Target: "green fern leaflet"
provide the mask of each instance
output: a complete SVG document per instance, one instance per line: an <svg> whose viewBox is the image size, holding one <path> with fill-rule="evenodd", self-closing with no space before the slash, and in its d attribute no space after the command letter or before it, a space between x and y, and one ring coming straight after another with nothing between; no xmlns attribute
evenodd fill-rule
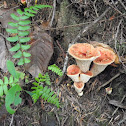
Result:
<svg viewBox="0 0 126 126"><path fill-rule="evenodd" d="M55 104L59 109L60 106L59 101L56 94L55 95L54 91L50 91L52 90L46 86L44 87L38 83L36 82L32 83L36 86L31 88L33 89L32 94L33 92L32 99L34 100L34 104L39 98L40 97L49 103Z"/></svg>
<svg viewBox="0 0 126 126"><path fill-rule="evenodd" d="M52 65L47 68L52 71L53 72L54 72L61 77L63 74L61 69L55 64Z"/></svg>

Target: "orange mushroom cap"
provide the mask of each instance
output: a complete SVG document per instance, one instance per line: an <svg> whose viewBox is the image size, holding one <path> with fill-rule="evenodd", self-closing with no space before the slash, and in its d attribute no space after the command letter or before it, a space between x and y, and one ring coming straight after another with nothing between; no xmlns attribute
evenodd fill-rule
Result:
<svg viewBox="0 0 126 126"><path fill-rule="evenodd" d="M70 65L67 69L67 76L71 78L74 82L79 82L80 80L79 75L81 71L79 67L78 66L73 64L74 65Z"/></svg>
<svg viewBox="0 0 126 126"><path fill-rule="evenodd" d="M93 78L93 73L90 71L86 71L88 72L81 72L80 75L80 81L84 82L82 83L87 83L92 76Z"/></svg>
<svg viewBox="0 0 126 126"><path fill-rule="evenodd" d="M79 96L82 96L83 95L83 91L82 91L84 87L85 84L84 83L80 81L81 82L74 82L75 91L77 92Z"/></svg>
<svg viewBox="0 0 126 126"><path fill-rule="evenodd" d="M88 71L86 72L85 73L83 72L80 74L84 74L88 76L93 76L93 73L90 71Z"/></svg>
<svg viewBox="0 0 126 126"><path fill-rule="evenodd" d="M88 60L89 58L89 60L93 57L99 57L100 55L98 51L96 50L98 49L96 49L91 45L87 43L77 43L73 45L68 49L69 54L75 58L75 59L82 60Z"/></svg>
<svg viewBox="0 0 126 126"><path fill-rule="evenodd" d="M76 65L70 65L67 69L67 75L74 75L80 73L80 68Z"/></svg>
<svg viewBox="0 0 126 126"><path fill-rule="evenodd" d="M94 60L93 62L100 65L100 64L103 65L107 65L108 63L108 65L114 62L115 60L115 56L114 52L108 49L106 49L102 47L98 47L96 48L99 52L100 51L101 56Z"/></svg>
<svg viewBox="0 0 126 126"><path fill-rule="evenodd" d="M115 59L114 63L116 64L120 64L119 57L116 53L109 45L103 43L95 42L97 41L92 41L89 43L95 47L95 48L98 47L102 47L109 50L113 51L115 54Z"/></svg>
<svg viewBox="0 0 126 126"><path fill-rule="evenodd" d="M81 88L84 87L84 83L82 82L74 82L74 84L77 88Z"/></svg>

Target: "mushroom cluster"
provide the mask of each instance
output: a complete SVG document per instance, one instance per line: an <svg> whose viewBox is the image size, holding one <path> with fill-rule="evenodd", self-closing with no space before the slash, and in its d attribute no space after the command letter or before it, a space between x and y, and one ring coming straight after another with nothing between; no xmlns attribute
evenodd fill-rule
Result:
<svg viewBox="0 0 126 126"><path fill-rule="evenodd" d="M71 78L74 82L74 85L75 89L79 96L81 96L83 95L83 91L82 91L86 82L88 82L90 78L96 76L102 72L106 67L115 61L116 56L113 50L104 47L98 46L94 46L88 43L75 43L77 44L73 44L68 50L68 53L74 58L75 58L77 65L72 65L68 66L67 71L67 76ZM92 61L93 63L93 64L91 68L90 68Z"/></svg>

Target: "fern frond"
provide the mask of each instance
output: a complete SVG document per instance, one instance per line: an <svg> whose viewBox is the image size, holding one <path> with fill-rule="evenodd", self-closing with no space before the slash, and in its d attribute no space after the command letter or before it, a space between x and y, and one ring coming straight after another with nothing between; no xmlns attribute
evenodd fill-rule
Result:
<svg viewBox="0 0 126 126"><path fill-rule="evenodd" d="M13 76L11 75L9 79L5 76L4 75L4 80L0 79L0 96L4 96L2 95L7 94L8 90L8 85L10 85L12 87L16 85L17 81L15 83L15 80ZM18 79L18 81L19 81L19 80Z"/></svg>
<svg viewBox="0 0 126 126"><path fill-rule="evenodd" d="M47 85L51 85L50 78L47 72L45 75L45 82Z"/></svg>
<svg viewBox="0 0 126 126"><path fill-rule="evenodd" d="M49 71L50 69L51 71L56 73L57 75L62 76L63 74L61 69L55 64L52 65L48 67Z"/></svg>
<svg viewBox="0 0 126 126"><path fill-rule="evenodd" d="M35 86L37 87L32 87L33 91L31 92L33 93L32 98L34 102L35 103L39 98L40 97L46 101L50 103L55 104L59 109L60 106L58 98L55 98L58 96L53 92L55 91L51 91L51 89L47 87L49 86L42 87L44 86L40 85L38 87L38 83L36 84L35 82Z"/></svg>
<svg viewBox="0 0 126 126"><path fill-rule="evenodd" d="M38 82L44 82L48 85L51 85L50 78L48 74L49 73L45 73L45 75L42 75L40 72L37 79L36 77L35 80Z"/></svg>
<svg viewBox="0 0 126 126"><path fill-rule="evenodd" d="M31 21L27 19L30 19L28 18L35 16L35 15L39 9L41 9L45 7L52 7L48 5L34 5L36 6L32 6L28 8L25 8L23 12L21 9L17 9L17 13L20 15L18 17L17 15L13 13L10 15L12 19L16 21L17 22L8 22L8 23L11 27L15 27L12 29L6 29L7 32L12 34L16 34L16 35L12 37L8 37L7 40L11 42L17 42L17 44L9 50L16 53L15 54L14 53L13 58L17 58L19 59L18 61L18 65L25 65L23 64L28 63L31 61L26 57L28 57L32 56L28 53L24 51L27 50L31 47L26 43L30 41L30 37L27 37L28 34L29 36L29 32Z"/></svg>

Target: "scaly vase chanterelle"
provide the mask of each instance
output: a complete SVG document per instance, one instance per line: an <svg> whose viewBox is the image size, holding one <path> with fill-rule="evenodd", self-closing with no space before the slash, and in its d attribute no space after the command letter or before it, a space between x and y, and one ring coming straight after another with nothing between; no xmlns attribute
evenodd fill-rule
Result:
<svg viewBox="0 0 126 126"><path fill-rule="evenodd" d="M106 49L102 47L98 47L94 48L94 46L88 43L75 43L77 44L73 44L70 48L69 46L68 53L74 58L75 58L77 65L72 65L68 66L67 71L67 76L71 78L74 82L74 87L79 96L81 96L83 95L83 91L82 91L86 82L88 82L90 78L95 76L101 73L107 66L115 61L115 54L112 50ZM90 66L93 61L93 64L91 69ZM89 70L90 68L90 72Z"/></svg>

